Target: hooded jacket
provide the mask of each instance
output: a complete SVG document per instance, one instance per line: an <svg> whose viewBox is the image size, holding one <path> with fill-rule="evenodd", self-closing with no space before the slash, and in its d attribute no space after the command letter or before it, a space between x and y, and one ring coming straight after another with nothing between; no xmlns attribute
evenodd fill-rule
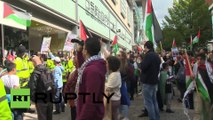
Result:
<svg viewBox="0 0 213 120"><path fill-rule="evenodd" d="M104 116L104 110L103 97L105 82L106 66L106 62L103 60L96 60L98 61L94 61L88 64L85 69L82 76L82 81L79 86L79 93L87 94L84 99L84 97L83 95L79 95L78 93L77 110L77 120L102 120Z"/></svg>
<svg viewBox="0 0 213 120"><path fill-rule="evenodd" d="M159 56L153 51L151 50L147 52L141 64L141 71L142 69L141 79L142 83L152 85L156 85L158 82L158 76L160 71L160 67L161 61Z"/></svg>

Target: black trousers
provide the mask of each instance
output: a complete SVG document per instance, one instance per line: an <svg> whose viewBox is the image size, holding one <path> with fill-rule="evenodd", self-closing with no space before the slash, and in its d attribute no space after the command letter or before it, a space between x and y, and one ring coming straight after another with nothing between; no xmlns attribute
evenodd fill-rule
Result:
<svg viewBox="0 0 213 120"><path fill-rule="evenodd" d="M162 110L164 105L163 101L162 100L161 93L160 95L160 90L158 90L157 93L157 98L159 109Z"/></svg>
<svg viewBox="0 0 213 120"><path fill-rule="evenodd" d="M76 107L71 107L70 111L71 109L71 120L76 120Z"/></svg>
<svg viewBox="0 0 213 120"><path fill-rule="evenodd" d="M49 102L47 103L36 103L37 114L38 116L38 120L52 120L53 105L53 104Z"/></svg>
<svg viewBox="0 0 213 120"><path fill-rule="evenodd" d="M183 99L185 91L186 91L186 84L178 81L178 88L180 92L180 98Z"/></svg>

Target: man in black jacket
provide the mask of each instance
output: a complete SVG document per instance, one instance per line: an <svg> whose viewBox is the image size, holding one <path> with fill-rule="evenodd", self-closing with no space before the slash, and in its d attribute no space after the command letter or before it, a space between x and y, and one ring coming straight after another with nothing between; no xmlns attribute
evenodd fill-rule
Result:
<svg viewBox="0 0 213 120"><path fill-rule="evenodd" d="M28 84L30 89L31 95L31 99L34 103L35 101L36 108L37 110L38 120L52 120L53 103L51 101L52 98L49 98L54 95L49 95L52 93L47 93L43 84L42 84L43 82L40 73L45 70L47 70L46 66L42 64L42 63L41 59L37 56L34 56L32 59L33 65L34 63L35 68L30 78L29 84ZM46 99L39 100L36 98L39 97L44 98L41 96L44 96L43 95L46 95ZM44 94L40 96L37 94L42 94ZM38 96L36 97L34 96Z"/></svg>
<svg viewBox="0 0 213 120"><path fill-rule="evenodd" d="M160 67L161 61L159 55L154 52L153 43L149 41L147 41L144 46L144 50L146 53L146 54L141 64L141 80L143 84L143 93L145 108L147 109L150 120L159 120L160 118L158 105L156 96L157 90L158 76L160 71Z"/></svg>

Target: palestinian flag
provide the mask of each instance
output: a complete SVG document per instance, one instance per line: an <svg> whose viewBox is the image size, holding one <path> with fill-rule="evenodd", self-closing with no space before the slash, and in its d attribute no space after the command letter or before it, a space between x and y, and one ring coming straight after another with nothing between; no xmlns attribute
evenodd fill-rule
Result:
<svg viewBox="0 0 213 120"><path fill-rule="evenodd" d="M200 29L197 35L193 40L192 43L193 45L199 42L200 36Z"/></svg>
<svg viewBox="0 0 213 120"><path fill-rule="evenodd" d="M3 2L0 1L0 23L4 25L8 25L9 26L18 28L25 29L31 25L31 16L30 14L26 12L20 11L8 5L7 3Z"/></svg>
<svg viewBox="0 0 213 120"><path fill-rule="evenodd" d="M93 36L91 34L87 29L81 20L80 21L80 39L83 39L81 40L86 41L87 38L91 38Z"/></svg>
<svg viewBox="0 0 213 120"><path fill-rule="evenodd" d="M211 101L207 87L205 84L203 79L200 73L198 73L198 75L196 79L194 80L196 80L196 84L199 92L200 92L201 96L203 99L204 100L210 102Z"/></svg>
<svg viewBox="0 0 213 120"><path fill-rule="evenodd" d="M190 70L191 68L190 69L191 66L188 59L188 55L186 59L185 58L186 63L185 61L186 64L185 65L186 79L186 88L189 89L187 88L192 85L189 84L193 84L191 77L192 75L192 71Z"/></svg>
<svg viewBox="0 0 213 120"><path fill-rule="evenodd" d="M172 48L175 48L176 47L176 43L175 39L173 39L172 46Z"/></svg>
<svg viewBox="0 0 213 120"><path fill-rule="evenodd" d="M113 49L113 53L117 54L117 53L119 50L119 48L117 40L117 36L114 36L114 39L112 43Z"/></svg>
<svg viewBox="0 0 213 120"><path fill-rule="evenodd" d="M163 38L162 30L161 29L155 14L153 9L152 2L151 0L146 0L146 4L145 19L145 34L149 41L150 41L154 44L159 43Z"/></svg>
<svg viewBox="0 0 213 120"><path fill-rule="evenodd" d="M152 25L153 21L153 13L152 4L151 0L147 0L146 5L146 11L145 26L145 33L149 41L153 42L153 36L152 29L153 25L152 27L153 23Z"/></svg>

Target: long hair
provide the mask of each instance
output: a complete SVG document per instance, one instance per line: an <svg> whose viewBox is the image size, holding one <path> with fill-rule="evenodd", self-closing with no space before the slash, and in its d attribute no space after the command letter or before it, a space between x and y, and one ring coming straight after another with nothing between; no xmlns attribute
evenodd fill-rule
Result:
<svg viewBox="0 0 213 120"><path fill-rule="evenodd" d="M125 52L124 51L120 51L122 59L120 61L121 63L120 68L120 72L123 74L127 74L128 69L128 65L127 56Z"/></svg>

